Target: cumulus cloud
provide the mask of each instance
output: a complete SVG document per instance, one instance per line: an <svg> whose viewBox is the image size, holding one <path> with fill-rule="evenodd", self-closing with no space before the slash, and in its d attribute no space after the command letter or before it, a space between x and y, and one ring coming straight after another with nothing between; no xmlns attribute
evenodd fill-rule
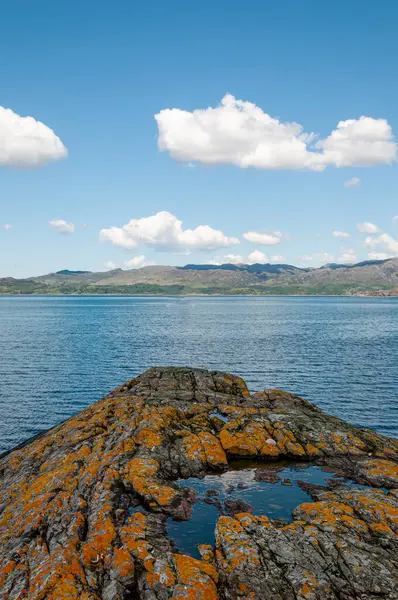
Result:
<svg viewBox="0 0 398 600"><path fill-rule="evenodd" d="M116 227L114 226L109 228L101 229L100 234L100 241L110 241L113 245L129 249L136 248L137 244L136 240L130 237L126 231L122 228Z"/></svg>
<svg viewBox="0 0 398 600"><path fill-rule="evenodd" d="M57 219L55 220L51 220L48 222L49 226L53 228L60 233L72 233L76 230L74 224L61 219Z"/></svg>
<svg viewBox="0 0 398 600"><path fill-rule="evenodd" d="M376 237L372 236L368 236L361 242L362 246L369 248L372 248L380 244L380 240Z"/></svg>
<svg viewBox="0 0 398 600"><path fill-rule="evenodd" d="M5 167L9 166L14 167L40 167L50 162L65 158L67 155L67 150L62 142L50 128L41 122L31 117L22 117L11 110L0 106L0 166Z"/></svg>
<svg viewBox="0 0 398 600"><path fill-rule="evenodd" d="M138 255L129 260L124 263L127 267L132 268L140 268L154 264L154 262L148 259L143 255Z"/></svg>
<svg viewBox="0 0 398 600"><path fill-rule="evenodd" d="M106 261L104 264L105 268L108 270L114 270L116 267L115 263L112 261Z"/></svg>
<svg viewBox="0 0 398 600"><path fill-rule="evenodd" d="M335 258L332 254L325 252L321 253L315 253L314 258L316 263L325 263L334 262Z"/></svg>
<svg viewBox="0 0 398 600"><path fill-rule="evenodd" d="M313 260L313 256L311 255L302 255L297 257L297 260L301 262L308 262Z"/></svg>
<svg viewBox="0 0 398 600"><path fill-rule="evenodd" d="M217 108L197 109L191 112L176 108L161 110L155 117L158 127L158 148L162 151L166 151L176 160L191 163L195 161L208 165L231 164L242 168L253 167L264 169L303 169L320 171L330 164L338 167L357 166L370 166L378 164L390 164L397 158L397 146L394 140L391 128L386 120L363 116L359 118L339 122L336 129L327 137L314 144L316 137L313 133L305 133L301 125L294 122L282 122L266 113L253 103L236 99L232 94L226 94Z"/></svg>
<svg viewBox="0 0 398 600"><path fill-rule="evenodd" d="M326 252L322 252L320 253L316 253L312 255L303 255L297 257L298 261L304 263L312 263L318 265L326 264L327 263L334 262L335 259L333 255Z"/></svg>
<svg viewBox="0 0 398 600"><path fill-rule="evenodd" d="M207 264L217 265L226 264L243 264L246 262L244 257L242 255L234 254L227 254L220 257L218 257L209 261L207 261Z"/></svg>
<svg viewBox="0 0 398 600"><path fill-rule="evenodd" d="M373 234L380 232L380 228L376 225L372 223L368 222L365 222L357 224L357 228L360 232L364 233Z"/></svg>
<svg viewBox="0 0 398 600"><path fill-rule="evenodd" d="M4 224L3 227L3 229L7 231L7 230L11 230L12 229L12 225L8 224Z"/></svg>
<svg viewBox="0 0 398 600"><path fill-rule="evenodd" d="M357 177L352 177L352 178L344 182L344 187L352 187L360 185L360 179Z"/></svg>
<svg viewBox="0 0 398 600"><path fill-rule="evenodd" d="M160 251L171 251L210 250L240 244L237 238L225 236L222 231L216 230L207 225L201 225L193 229L182 229L182 222L174 215L166 211L161 211L154 215L138 219L133 219L123 226L106 228L100 231L100 240L109 241L115 245L128 249L134 248L141 244L154 248Z"/></svg>
<svg viewBox="0 0 398 600"><path fill-rule="evenodd" d="M268 233L263 233L250 231L243 234L244 239L252 243L263 245L274 245L279 244L283 236L281 232L277 231Z"/></svg>
<svg viewBox="0 0 398 600"><path fill-rule="evenodd" d="M392 257L390 254L382 252L369 252L368 254L368 258L371 260L385 260Z"/></svg>
<svg viewBox="0 0 398 600"><path fill-rule="evenodd" d="M397 159L397 145L394 140L391 127L385 119L376 119L362 115L359 119L351 119L339 122L336 129L325 139L316 143L315 147L323 150L323 156L326 164L332 164L338 167L349 167L356 166L367 167L379 164L390 164Z"/></svg>
<svg viewBox="0 0 398 600"><path fill-rule="evenodd" d="M323 253L316 253L314 256L314 258L316 262L333 262L335 259L333 255L329 253L325 252L321 252Z"/></svg>
<svg viewBox="0 0 398 600"><path fill-rule="evenodd" d="M274 255L272 256L271 257L271 263L285 263L286 261L285 257L278 255Z"/></svg>
<svg viewBox="0 0 398 600"><path fill-rule="evenodd" d="M237 264L241 264L245 262L245 258L241 255L235 254L228 254L224 256L221 264L226 263Z"/></svg>
<svg viewBox="0 0 398 600"><path fill-rule="evenodd" d="M282 256L278 255L274 255L270 258L259 250L255 250L247 256L240 255L236 254L227 254L223 256L219 257L208 262L208 264L220 265L223 264L250 264L285 263L286 259Z"/></svg>
<svg viewBox="0 0 398 600"><path fill-rule="evenodd" d="M357 257L355 249L351 248L345 248L347 249L343 249L342 255L338 258L338 262L343 263L353 263L357 262Z"/></svg>
<svg viewBox="0 0 398 600"><path fill-rule="evenodd" d="M398 241L396 240L391 236L388 234L384 233L379 236L380 245L381 244L385 248L395 255L397 255L398 253Z"/></svg>
<svg viewBox="0 0 398 600"><path fill-rule="evenodd" d="M255 250L249 254L247 258L248 265L249 264L264 264L269 262L269 260L267 256L262 252L258 250Z"/></svg>
<svg viewBox="0 0 398 600"><path fill-rule="evenodd" d="M394 255L392 256L398 255L398 241L396 240L390 235L386 233L383 233L378 236L368 236L362 243L363 246L369 248L374 248L377 246L381 246L389 252L388 256Z"/></svg>
<svg viewBox="0 0 398 600"><path fill-rule="evenodd" d="M259 250L255 250L245 257L241 255L235 254L229 254L216 258L208 263L209 264L219 265L224 264L265 264L270 262L269 258L265 254ZM271 257L274 259L278 259L283 257ZM277 261L271 261L274 262L279 262Z"/></svg>
<svg viewBox="0 0 398 600"><path fill-rule="evenodd" d="M350 234L346 232L338 231L333 231L332 234L334 237L341 238L346 238L350 237Z"/></svg>

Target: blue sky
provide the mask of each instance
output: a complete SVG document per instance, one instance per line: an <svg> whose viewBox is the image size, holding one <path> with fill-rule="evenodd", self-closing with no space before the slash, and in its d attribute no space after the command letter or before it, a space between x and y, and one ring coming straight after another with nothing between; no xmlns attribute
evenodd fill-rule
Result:
<svg viewBox="0 0 398 600"><path fill-rule="evenodd" d="M243 4L235 0L197 3L148 1L144 3L125 1L67 2L15 0L2 6L2 34L0 38L0 105L16 114L0 119L0 276L23 277L67 268L95 270L154 262L161 265L230 260L263 260L281 257L288 263L318 265L324 262L398 255L397 163L394 159L394 136L398 131L398 94L396 30L398 4L390 0L378 5L370 1L286 1ZM272 118L273 138L250 118L237 134L218 127L218 111L199 131L196 117L207 119L209 114L192 112L218 106L226 93L252 104ZM352 119L359 128L346 143L326 149L314 145L338 130L338 123ZM30 116L52 129L39 132L43 140L22 139L19 118ZM299 122L304 132L317 134L313 141L305 142L303 160L297 158L295 146L299 137L281 124ZM159 125L153 116L161 114L164 133L164 151L158 150ZM44 163L32 169L37 152L37 143ZM289 145L274 146L282 133ZM235 107L233 119L250 108ZM309 166L313 156L324 170ZM254 150L260 157L254 167L251 161ZM160 113L166 109L180 109L183 113ZM54 151L55 135L63 142ZM155 220L139 221L162 212ZM358 185L343 185L357 177ZM351 235L346 237L332 235L333 231ZM291 168L290 155L299 163ZM357 122L362 115L372 120ZM64 146L69 154L61 159Z"/></svg>

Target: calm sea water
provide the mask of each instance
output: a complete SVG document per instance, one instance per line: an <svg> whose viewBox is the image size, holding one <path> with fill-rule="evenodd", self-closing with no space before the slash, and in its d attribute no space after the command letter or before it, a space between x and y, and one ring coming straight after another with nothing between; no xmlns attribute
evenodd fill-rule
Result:
<svg viewBox="0 0 398 600"><path fill-rule="evenodd" d="M218 298L82 297L0 297L0 452L72 415L125 381L154 365L183 365L222 370L242 375L252 391L267 388L282 388L303 396L333 414L392 436L398 436L398 299L323 298Z"/></svg>
<svg viewBox="0 0 398 600"><path fill-rule="evenodd" d="M280 519L288 522L292 520L292 512L295 507L304 502L312 502L310 495L299 486L299 481L325 486L332 477L331 472L324 472L320 467L305 465L287 465L276 474L281 478L278 482L268 483L255 479L255 468L259 466L258 462L253 468L239 468L236 464L226 473L215 475L206 475L203 479L195 478L181 479L176 483L194 489L198 493L196 502L193 506L192 515L188 521L173 521L170 517L166 525L169 537L180 551L200 559L200 554L197 547L200 544L209 544L213 546L215 542L214 529L220 513L214 504L209 504L205 493L211 489L213 493L210 500L220 503L220 509L225 510L225 501L242 499L253 508L256 515L265 515L273 519ZM343 483L352 487L361 488L366 487L358 485L351 481ZM291 482L287 488L281 481L287 479ZM142 511L139 507L136 512Z"/></svg>

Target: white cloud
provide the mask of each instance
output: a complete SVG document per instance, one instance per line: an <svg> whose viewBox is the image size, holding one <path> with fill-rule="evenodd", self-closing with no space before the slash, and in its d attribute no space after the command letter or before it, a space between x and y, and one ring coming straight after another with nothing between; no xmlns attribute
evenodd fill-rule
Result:
<svg viewBox="0 0 398 600"><path fill-rule="evenodd" d="M325 252L321 253L318 253L314 255L315 262L320 263L318 262L325 263L333 262L335 259L333 255L329 253Z"/></svg>
<svg viewBox="0 0 398 600"><path fill-rule="evenodd" d="M263 245L275 245L280 243L282 237L282 233L278 231L267 233L262 233L250 231L243 234L244 239L252 243Z"/></svg>
<svg viewBox="0 0 398 600"><path fill-rule="evenodd" d="M382 252L369 252L368 254L368 258L371 260L385 260L392 257L390 254Z"/></svg>
<svg viewBox="0 0 398 600"><path fill-rule="evenodd" d="M222 231L216 230L207 225L201 225L193 229L182 229L182 222L169 212L163 211L152 216L132 220L121 228L117 227L104 228L100 232L100 240L109 241L118 246L129 249L134 248L139 244L143 244L161 251L176 250L174 251L210 250L240 244L237 238L225 236Z"/></svg>
<svg viewBox="0 0 398 600"><path fill-rule="evenodd" d="M351 248L345 248L347 249L343 249L343 251L342 255L338 258L338 262L341 263L353 263L357 262L357 257L355 249Z"/></svg>
<svg viewBox="0 0 398 600"><path fill-rule="evenodd" d="M235 254L225 254L227 255L220 256L208 261L206 261L206 264L218 265L227 264L236 264L234 265L242 264L246 264L247 260L246 258L241 255Z"/></svg>
<svg viewBox="0 0 398 600"><path fill-rule="evenodd" d="M311 255L302 255L297 257L297 260L301 262L309 262L313 260L313 256Z"/></svg>
<svg viewBox="0 0 398 600"><path fill-rule="evenodd" d="M322 252L320 253L316 253L312 255L306 255L298 256L297 258L299 262L316 264L317 265L321 265L332 262L335 260L334 256L326 252Z"/></svg>
<svg viewBox="0 0 398 600"><path fill-rule="evenodd" d="M363 246L369 248L374 248L377 246L382 246L391 253L387 256L398 255L398 241L393 238L393 237L386 233L382 233L382 234L376 237L368 236L362 243Z"/></svg>
<svg viewBox="0 0 398 600"><path fill-rule="evenodd" d="M161 151L168 151L171 157L179 161L197 161L207 165L232 164L242 168L251 167L266 169L306 169L321 172L327 165L344 166L368 166L393 162L397 155L397 146L393 139L391 128L386 120L362 116L357 120L341 121L329 136L313 145L316 136L311 133L305 133L301 125L294 122L284 122L272 117L251 102L239 100L227 93L216 108L197 109L192 112L176 108L161 110L155 117L158 127L158 146Z"/></svg>
<svg viewBox="0 0 398 600"><path fill-rule="evenodd" d="M334 237L341 238L346 238L350 237L350 234L346 232L338 231L333 231L332 234Z"/></svg>
<svg viewBox="0 0 398 600"><path fill-rule="evenodd" d="M398 220L398 215L394 216L393 215L392 220L393 222L397 222Z"/></svg>
<svg viewBox="0 0 398 600"><path fill-rule="evenodd" d="M216 258L207 262L207 264L221 265L224 264L236 264L234 265L243 264L264 264L270 262L268 257L264 253L259 250L255 250L246 257L242 255L234 254L227 254ZM278 259L283 257L272 257Z"/></svg>
<svg viewBox="0 0 398 600"><path fill-rule="evenodd" d="M44 124L31 117L22 117L10 110L0 106L0 167L41 167L49 162L61 159L67 157L67 150L61 141L51 129Z"/></svg>
<svg viewBox="0 0 398 600"><path fill-rule="evenodd" d="M282 256L276 255L272 256L270 260L269 257L259 250L255 250L245 257L245 256L234 254L228 254L210 261L208 261L208 264L220 265L223 264L255 264L278 263L284 263L286 259Z"/></svg>
<svg viewBox="0 0 398 600"><path fill-rule="evenodd" d="M396 255L398 254L398 241L396 240L391 236L389 234L383 233L378 238L380 242L385 248L391 252Z"/></svg>
<svg viewBox="0 0 398 600"><path fill-rule="evenodd" d="M122 228L116 227L114 226L109 228L101 229L100 234L100 241L109 241L116 246L119 246L127 249L131 249L136 248L137 244L136 240L130 237L126 231Z"/></svg>
<svg viewBox="0 0 398 600"><path fill-rule="evenodd" d="M336 129L325 139L318 142L315 147L323 150L324 159L326 164L332 164L338 167L349 167L356 166L367 167L379 164L390 164L397 159L397 145L394 140L391 127L385 119L376 119L362 115L359 119L351 119L339 122Z"/></svg>
<svg viewBox="0 0 398 600"><path fill-rule="evenodd" d="M365 223L361 223L357 224L357 228L360 232L364 233L373 234L380 232L380 228L376 225L372 223L368 222L363 222Z"/></svg>
<svg viewBox="0 0 398 600"><path fill-rule="evenodd" d="M344 187L352 187L360 185L360 179L357 177L352 177L352 178L344 182Z"/></svg>
<svg viewBox="0 0 398 600"><path fill-rule="evenodd" d="M124 263L127 266L131 268L140 268L154 264L154 262L148 259L143 255L138 255L129 260Z"/></svg>
<svg viewBox="0 0 398 600"><path fill-rule="evenodd" d="M49 226L53 228L60 233L72 233L75 231L75 227L73 223L69 223L64 220L60 219L55 219L57 220L51 220L48 222Z"/></svg>
<svg viewBox="0 0 398 600"><path fill-rule="evenodd" d="M116 267L115 263L112 261L106 261L104 264L105 268L109 270L114 270Z"/></svg>
<svg viewBox="0 0 398 600"><path fill-rule="evenodd" d="M232 254L227 254L220 258L220 262L216 263L219 264L227 264L225 263L232 264L240 264L245 263L245 259L242 255Z"/></svg>
<svg viewBox="0 0 398 600"><path fill-rule="evenodd" d="M286 261L285 257L278 255L273 255L275 256L271 256L271 263L285 263Z"/></svg>
<svg viewBox="0 0 398 600"><path fill-rule="evenodd" d="M4 230L10 230L12 229L12 225L8 224L4 224L3 227Z"/></svg>
<svg viewBox="0 0 398 600"><path fill-rule="evenodd" d="M371 236L368 236L361 242L362 246L369 248L372 248L380 244L380 242L379 238Z"/></svg>
<svg viewBox="0 0 398 600"><path fill-rule="evenodd" d="M264 264L269 262L269 260L267 256L262 252L258 250L255 250L249 254L247 258L248 265L249 264Z"/></svg>

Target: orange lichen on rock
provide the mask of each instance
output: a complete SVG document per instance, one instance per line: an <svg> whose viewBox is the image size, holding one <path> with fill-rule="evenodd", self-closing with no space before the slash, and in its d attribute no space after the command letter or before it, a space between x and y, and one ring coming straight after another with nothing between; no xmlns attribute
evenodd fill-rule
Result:
<svg viewBox="0 0 398 600"><path fill-rule="evenodd" d="M209 432L200 432L198 435L202 444L205 454L207 464L213 466L227 466L227 459L224 451L218 439L213 435Z"/></svg>
<svg viewBox="0 0 398 600"><path fill-rule="evenodd" d="M177 410L171 407L151 407L145 406L140 415L141 421L135 433L135 440L137 444L149 448L160 446L163 440L163 431L167 430L167 429L172 422L177 423L179 419L179 414Z"/></svg>
<svg viewBox="0 0 398 600"><path fill-rule="evenodd" d="M246 533L242 525L238 520L231 517L222 516L218 520L216 528L216 544L223 549L224 555L227 560L227 567L228 571L233 571L234 569L241 568L245 565L249 565L253 567L260 564L260 560L257 548L251 539Z"/></svg>
<svg viewBox="0 0 398 600"><path fill-rule="evenodd" d="M99 600L100 598L98 595L92 592L89 594L82 592L81 587L73 576L72 574L65 574L54 586L52 590L44 597L48 600L58 600L62 599L69 600Z"/></svg>
<svg viewBox="0 0 398 600"><path fill-rule="evenodd" d="M280 452L274 440L270 438L269 434L264 424L258 421L251 421L246 424L246 419L235 419L224 426L219 435L222 446L226 453L231 455L250 456L265 455L275 457L279 456Z"/></svg>
<svg viewBox="0 0 398 600"><path fill-rule="evenodd" d="M376 459L372 459L366 461L363 465L364 473L369 479L373 480L383 479L394 484L398 485L398 463L388 460Z"/></svg>
<svg viewBox="0 0 398 600"><path fill-rule="evenodd" d="M321 455L322 453L320 449L311 443L308 443L304 446L307 456L311 457L316 456L314 457Z"/></svg>
<svg viewBox="0 0 398 600"><path fill-rule="evenodd" d="M215 568L207 562L197 560L188 556L180 554L173 554L173 556L178 582L174 589L173 598L183 598L187 600L218 600L218 597L216 584L218 580L218 574Z"/></svg>
<svg viewBox="0 0 398 600"><path fill-rule="evenodd" d="M300 595L305 597L308 598L312 592L316 592L317 588L319 587L319 583L315 577L309 572L308 571L304 571L303 576L304 574L304 582L299 591Z"/></svg>
<svg viewBox="0 0 398 600"><path fill-rule="evenodd" d="M152 576L152 581L154 585L159 584L165 587L173 587L176 583L176 576L174 571L166 560L160 558L155 560L154 565Z"/></svg>
<svg viewBox="0 0 398 600"><path fill-rule="evenodd" d="M200 439L198 435L190 433L184 436L183 441L183 447L186 454L189 459L193 461L198 461L204 464L206 461L206 457L205 452Z"/></svg>
<svg viewBox="0 0 398 600"><path fill-rule="evenodd" d="M159 469L159 464L156 460L137 457L128 462L125 466L123 471L125 480L132 485L139 495L154 501L161 506L169 505L177 495L177 491L171 487L162 485L158 481L156 476Z"/></svg>
<svg viewBox="0 0 398 600"><path fill-rule="evenodd" d="M242 526L246 529L249 529L253 527L253 525L259 525L267 527L270 527L270 519L266 516L256 516L250 513L246 512L234 514L234 518L239 521Z"/></svg>
<svg viewBox="0 0 398 600"><path fill-rule="evenodd" d="M93 524L92 524L88 541L84 545L82 555L84 563L87 568L94 568L99 562L103 562L112 545L116 538L116 531L113 523L109 517L103 517L102 510Z"/></svg>
<svg viewBox="0 0 398 600"><path fill-rule="evenodd" d="M353 508L347 504L339 502L328 502L305 503L300 505L297 512L301 520L307 521L314 525L330 528L343 529L349 528L353 534L360 534L365 533L369 530L366 524L362 519L357 518Z"/></svg>
<svg viewBox="0 0 398 600"><path fill-rule="evenodd" d="M120 538L123 546L137 558L143 561L149 558L153 558L149 550L150 545L146 542L145 538L148 527L148 517L140 512L130 516L127 524L123 526L120 532Z"/></svg>
<svg viewBox="0 0 398 600"><path fill-rule="evenodd" d="M287 600L294 596L303 600L330 600L338 596L356 599L368 597L393 598L397 570L394 551L398 525L398 443L369 430L353 427L292 394L269 390L251 396L241 379L220 373L179 368L150 370L57 427L0 459L0 600L94 600L123 597L216 600L218 590L221 597L254 600L271 597ZM294 509L294 522L286 524L246 512L220 517L216 526L216 546L198 545L202 561L177 553L167 534L167 517L189 519L196 496L176 479L227 470L227 455L271 462L278 456L317 460L322 466L354 480L391 490L351 489L335 480L333 488L307 487L314 500ZM208 502L225 502L222 497Z"/></svg>
<svg viewBox="0 0 398 600"><path fill-rule="evenodd" d="M346 502L350 504L356 515L363 519L374 533L381 534L393 534L398 533L398 507L392 503L390 495L387 495L383 492L375 489L371 495L358 491L347 492L345 495ZM330 495L330 500L334 499L333 495Z"/></svg>

